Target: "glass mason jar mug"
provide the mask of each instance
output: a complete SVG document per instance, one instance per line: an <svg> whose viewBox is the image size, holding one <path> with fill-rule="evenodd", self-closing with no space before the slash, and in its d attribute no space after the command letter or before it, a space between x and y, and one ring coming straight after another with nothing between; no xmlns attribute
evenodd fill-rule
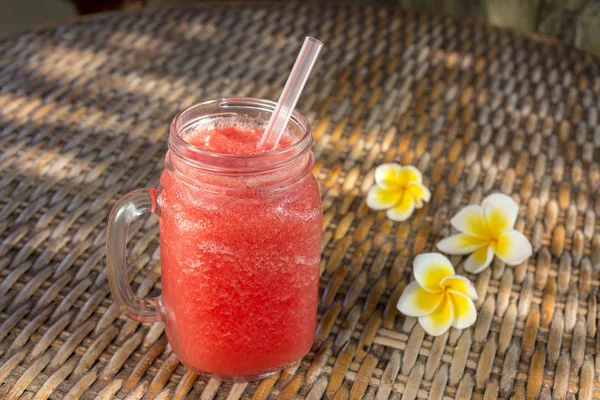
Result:
<svg viewBox="0 0 600 400"><path fill-rule="evenodd" d="M131 192L118 201L109 218L107 232L107 265L109 282L115 303L131 318L140 322L165 321L169 343L183 364L197 371L225 379L250 380L267 376L302 358L312 346L316 325L322 222L322 206L317 183L311 172L315 160L311 151L312 133L307 118L294 111L286 132L290 146L260 154L223 154L193 146L185 141L189 133L212 129L219 124L251 124L259 128L266 126L275 104L270 101L246 98L223 98L191 106L178 114L170 126L169 149L165 158L165 167L158 187ZM136 217L152 212L159 216L162 292L158 298L144 299L136 297L129 286L125 261L126 234L129 225Z"/></svg>

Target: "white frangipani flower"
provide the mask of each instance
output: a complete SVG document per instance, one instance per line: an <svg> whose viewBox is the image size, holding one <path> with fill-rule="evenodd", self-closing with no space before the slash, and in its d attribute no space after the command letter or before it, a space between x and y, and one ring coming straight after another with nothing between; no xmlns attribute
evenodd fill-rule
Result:
<svg viewBox="0 0 600 400"><path fill-rule="evenodd" d="M520 232L513 229L518 215L518 206L512 198L506 195L497 193L490 195L484 199L481 205L469 205L460 210L450 221L452 226L461 232L440 241L437 245L438 249L445 253L453 255L463 255L470 254L464 264L465 270L475 274L479 273L490 265L495 255L509 265L516 265L524 261L532 255L532 247L528 239Z"/></svg>
<svg viewBox="0 0 600 400"><path fill-rule="evenodd" d="M419 323L428 334L435 336L443 334L451 327L463 329L474 324L478 315L474 302L478 297L475 288L468 278L456 274L453 265L446 257L438 253L427 253L416 256L413 265L414 281L406 286L397 304L398 310L408 316L417 317Z"/></svg>
<svg viewBox="0 0 600 400"><path fill-rule="evenodd" d="M386 214L389 219L400 222L408 219L416 209L423 207L424 202L428 202L431 196L430 191L422 184L422 176L419 170L413 166L404 166L394 163L387 163L377 167L375 171L375 177L376 185L369 190L366 201L367 206L375 210L387 210Z"/></svg>

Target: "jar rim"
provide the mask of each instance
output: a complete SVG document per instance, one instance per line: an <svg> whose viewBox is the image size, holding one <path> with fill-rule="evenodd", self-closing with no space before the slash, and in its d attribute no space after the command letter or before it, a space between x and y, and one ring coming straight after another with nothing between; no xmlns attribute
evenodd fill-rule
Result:
<svg viewBox="0 0 600 400"><path fill-rule="evenodd" d="M179 112L173 119L170 125L169 146L170 150L190 165L200 166L204 168L211 165L217 166L220 162L235 161L240 161L249 166L255 163L265 166L275 167L281 164L287 163L292 159L305 153L311 147L313 140L310 124L307 118L295 109L290 117L290 123L294 123L302 132L302 136L289 147L257 154L226 154L200 148L189 144L182 136L182 132L188 126L182 126L185 117L192 113L197 112L202 115L201 110L219 109L226 110L230 108L259 110L272 113L277 103L270 100L247 97L222 97L198 103L188 107Z"/></svg>

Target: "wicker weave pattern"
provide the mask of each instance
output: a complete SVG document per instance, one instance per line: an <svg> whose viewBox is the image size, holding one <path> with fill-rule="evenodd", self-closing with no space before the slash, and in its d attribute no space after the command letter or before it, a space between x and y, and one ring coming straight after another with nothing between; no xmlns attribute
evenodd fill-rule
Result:
<svg viewBox="0 0 600 400"><path fill-rule="evenodd" d="M103 15L57 28L29 33L0 42L0 270L0 399L41 399L242 398L428 398L599 398L600 340L597 327L600 262L600 106L600 62L585 54L484 25L381 8L325 7L292 3L282 6L218 6ZM314 123L316 168L325 207L320 317L314 350L298 365L261 382L230 384L200 377L181 366L168 347L161 324L143 325L120 317L111 300L104 270L104 233L109 209L121 195L135 188L154 185L160 173L170 119L181 108L204 99L228 95L277 98L304 34L313 34L327 44L299 105ZM498 262L474 278L480 296L478 321L474 327L432 339L412 319L398 315L394 305L410 278L412 258L449 234L448 220L462 205L479 201L493 190L510 194L521 204L517 227L531 239L536 254L525 264L512 268ZM364 195L373 182L374 165L391 161L418 166L433 194L431 203L405 223L393 223L365 207ZM160 291L156 219L148 219L132 227L129 260L133 287L141 297Z"/></svg>

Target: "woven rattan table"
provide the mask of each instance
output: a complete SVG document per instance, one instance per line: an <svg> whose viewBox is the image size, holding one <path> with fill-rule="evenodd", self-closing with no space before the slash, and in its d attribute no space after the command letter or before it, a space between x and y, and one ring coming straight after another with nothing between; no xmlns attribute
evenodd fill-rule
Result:
<svg viewBox="0 0 600 400"><path fill-rule="evenodd" d="M0 41L0 395L2 399L276 398L503 398L591 398L600 396L600 336L597 327L600 262L600 60L561 45L472 22L385 8L291 4L279 5L219 5L110 14L24 34ZM324 234L319 324L313 351L299 364L261 382L231 384L203 378L181 366L167 346L162 324L146 325L122 318L111 300L104 270L104 235L108 212L118 197L134 188L155 185L161 170L170 120L180 108L205 99L227 95L277 98L305 34L321 38L326 45L300 105L314 125L316 168L324 203ZM430 338L414 320L398 314L394 305L411 276L412 259L450 233L448 220L459 208L496 190L509 194L521 205L517 227L531 239L535 255L525 264L510 268L499 262L474 278L480 296L478 321L472 328ZM391 160L419 167L432 191L432 201L405 223L395 223L365 206L364 195L373 182L374 166ZM151 218L134 226L129 259L134 288L141 297L160 292L157 222Z"/></svg>

